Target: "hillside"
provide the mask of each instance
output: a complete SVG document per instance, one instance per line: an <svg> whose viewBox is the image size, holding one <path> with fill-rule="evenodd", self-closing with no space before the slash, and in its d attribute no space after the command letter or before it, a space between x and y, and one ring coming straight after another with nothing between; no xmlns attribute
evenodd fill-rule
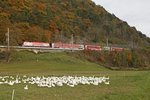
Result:
<svg viewBox="0 0 150 100"><path fill-rule="evenodd" d="M102 6L98 6L90 0L1 0L0 3L0 45L4 45L6 43L5 34L7 31L7 27L11 28L10 29L10 35L11 45L20 45L25 41L32 41L55 42L59 41L66 42L70 42L71 35L73 34L74 36L75 43L92 43L105 44L106 39L109 38L109 43L114 44L119 44L139 46L149 46L150 44L150 39L143 34L139 31L137 31L135 27L131 27L125 22L121 20L114 15L111 14L105 10Z"/></svg>
<svg viewBox="0 0 150 100"><path fill-rule="evenodd" d="M71 56L64 52L48 53L42 53L36 54L32 52L24 51L20 52L12 52L10 59L11 59L9 63L1 62L1 58L0 61L0 75L7 73L9 73L9 75L18 73L18 74L22 75L25 73L38 75L36 74L51 74L51 75L56 72L59 74L61 74L61 72L64 72L69 73L73 71L77 72L80 71L80 72L85 71L92 71L90 72L99 71L107 71L108 69L104 67L99 65L92 62L90 62L85 59L78 59L75 57ZM32 73L29 72L32 71Z"/></svg>

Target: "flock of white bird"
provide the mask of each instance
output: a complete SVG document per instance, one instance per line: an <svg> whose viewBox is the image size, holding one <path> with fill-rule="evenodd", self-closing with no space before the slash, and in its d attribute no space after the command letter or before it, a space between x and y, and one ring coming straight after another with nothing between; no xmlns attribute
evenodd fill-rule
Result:
<svg viewBox="0 0 150 100"><path fill-rule="evenodd" d="M10 85L12 86L16 84L23 84L21 83L25 84L24 90L28 90L28 86L29 84L34 85L34 84L38 86L39 87L47 87L49 88L58 86L62 87L61 86L67 85L71 87L73 87L79 85L98 85L103 83L104 84L108 85L110 84L109 79L109 77L104 77L106 76L100 77L87 77L83 76L79 77L75 76L76 77L70 76L64 76L60 77L48 76L49 77L43 76L29 77L25 75L23 76L0 76L0 85L7 84L5 85Z"/></svg>

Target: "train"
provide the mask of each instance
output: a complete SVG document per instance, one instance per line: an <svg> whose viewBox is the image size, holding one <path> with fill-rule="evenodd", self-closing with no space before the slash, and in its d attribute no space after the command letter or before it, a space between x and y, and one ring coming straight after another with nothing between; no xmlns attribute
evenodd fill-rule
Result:
<svg viewBox="0 0 150 100"><path fill-rule="evenodd" d="M124 48L118 47L112 47L104 46L89 44L83 44L85 45L81 44L72 44L59 42L53 43L39 42L26 42L28 41L22 43L24 44L21 46L26 47L38 47L51 48L62 49L75 50L79 50L94 51L104 51L102 50L107 51L118 51L119 52L124 51Z"/></svg>
<svg viewBox="0 0 150 100"><path fill-rule="evenodd" d="M124 51L125 49L126 48L118 47L108 46L104 46L103 49L105 51Z"/></svg>

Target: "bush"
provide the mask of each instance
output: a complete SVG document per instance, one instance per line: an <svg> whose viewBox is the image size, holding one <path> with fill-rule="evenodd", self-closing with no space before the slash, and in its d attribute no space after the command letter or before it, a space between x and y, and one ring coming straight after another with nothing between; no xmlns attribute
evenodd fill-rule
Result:
<svg viewBox="0 0 150 100"><path fill-rule="evenodd" d="M0 60L4 60L6 57L6 53L4 52L0 52Z"/></svg>
<svg viewBox="0 0 150 100"><path fill-rule="evenodd" d="M94 51L90 51L78 52L74 52L74 54L69 53L71 54L69 55L72 55L78 58L79 59L87 59L89 61L100 64L101 65L103 65L109 68L115 69L114 68L124 69L135 68L142 69L149 68L150 62L149 55L150 57L150 52L147 50L127 50L122 52L112 51L113 52L109 51L99 51L101 52Z"/></svg>

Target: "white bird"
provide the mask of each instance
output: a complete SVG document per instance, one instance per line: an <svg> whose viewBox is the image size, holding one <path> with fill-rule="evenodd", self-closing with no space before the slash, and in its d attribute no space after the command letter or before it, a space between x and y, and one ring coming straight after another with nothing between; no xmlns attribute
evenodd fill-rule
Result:
<svg viewBox="0 0 150 100"><path fill-rule="evenodd" d="M5 83L1 82L0 81L0 85Z"/></svg>
<svg viewBox="0 0 150 100"><path fill-rule="evenodd" d="M14 82L12 81L11 80L8 84L12 86L13 84L14 86Z"/></svg>
<svg viewBox="0 0 150 100"><path fill-rule="evenodd" d="M68 84L68 86L73 87L74 87L74 84Z"/></svg>
<svg viewBox="0 0 150 100"><path fill-rule="evenodd" d="M59 85L60 87L63 86L63 83L59 81L59 82L56 83L58 87Z"/></svg>
<svg viewBox="0 0 150 100"><path fill-rule="evenodd" d="M111 84L110 83L109 81L104 83L107 85Z"/></svg>
<svg viewBox="0 0 150 100"><path fill-rule="evenodd" d="M99 82L95 81L94 80L93 85L98 85L98 83Z"/></svg>
<svg viewBox="0 0 150 100"><path fill-rule="evenodd" d="M52 87L55 87L55 84L51 84Z"/></svg>
<svg viewBox="0 0 150 100"><path fill-rule="evenodd" d="M28 85L27 85L23 88L26 90L28 90Z"/></svg>
<svg viewBox="0 0 150 100"><path fill-rule="evenodd" d="M2 81L5 81L5 78L2 78Z"/></svg>

